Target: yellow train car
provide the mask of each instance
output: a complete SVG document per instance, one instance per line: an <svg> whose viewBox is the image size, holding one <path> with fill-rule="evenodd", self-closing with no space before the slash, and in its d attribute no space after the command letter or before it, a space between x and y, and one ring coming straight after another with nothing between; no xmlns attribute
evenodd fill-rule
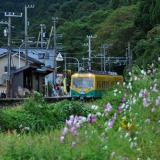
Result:
<svg viewBox="0 0 160 160"><path fill-rule="evenodd" d="M71 76L71 95L72 99L93 99L101 97L108 87L112 86L118 83L118 82L122 84L123 82L123 76L119 75L118 75L114 72L110 72L92 71L81 71L77 73L76 73Z"/></svg>

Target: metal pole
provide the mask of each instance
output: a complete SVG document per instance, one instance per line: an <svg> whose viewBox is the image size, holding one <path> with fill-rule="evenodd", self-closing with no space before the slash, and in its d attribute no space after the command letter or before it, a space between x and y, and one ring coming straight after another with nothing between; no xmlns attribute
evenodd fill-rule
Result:
<svg viewBox="0 0 160 160"><path fill-rule="evenodd" d="M45 24L40 24L41 30L41 48L43 48L43 27L45 27Z"/></svg>
<svg viewBox="0 0 160 160"><path fill-rule="evenodd" d="M51 37L52 35L53 27L52 25L51 29L48 42L47 44L46 51L44 57L43 62L45 65L45 60L49 46Z"/></svg>
<svg viewBox="0 0 160 160"><path fill-rule="evenodd" d="M100 51L101 55L101 72L103 70L103 66L102 59L102 43L101 45Z"/></svg>
<svg viewBox="0 0 160 160"><path fill-rule="evenodd" d="M55 68L53 75L53 84L57 83L56 82L57 70L57 68L56 70L57 64L56 58L57 54L56 43L56 22L58 19L58 17L55 17L51 19L54 21L54 47L53 60L53 68Z"/></svg>
<svg viewBox="0 0 160 160"><path fill-rule="evenodd" d="M27 66L28 58L28 43L27 45L28 38L28 34L27 21L27 6L25 6L25 63Z"/></svg>
<svg viewBox="0 0 160 160"><path fill-rule="evenodd" d="M27 8L34 8L34 5L27 5L29 6L25 6L25 63L27 66L28 62L28 42L27 44L28 40L28 26L27 13Z"/></svg>
<svg viewBox="0 0 160 160"><path fill-rule="evenodd" d="M89 70L91 70L91 51L92 53L91 48L91 38L96 38L97 36L98 35L94 36L90 35L92 36L87 36L88 39L89 37L89 43L88 44L89 48L88 53L89 51L89 55L88 62Z"/></svg>
<svg viewBox="0 0 160 160"><path fill-rule="evenodd" d="M12 91L11 87L12 89L11 84L11 18L9 15L8 20L8 68L7 66L8 70L7 68L8 80L8 85L9 83L8 88L8 96L6 97L13 97L11 96L12 92L11 89Z"/></svg>
<svg viewBox="0 0 160 160"><path fill-rule="evenodd" d="M65 54L65 79L66 77L66 52Z"/></svg>
<svg viewBox="0 0 160 160"><path fill-rule="evenodd" d="M89 70L91 70L91 38L92 37L88 36L89 40L89 63L88 61L89 65Z"/></svg>
<svg viewBox="0 0 160 160"><path fill-rule="evenodd" d="M129 63L129 70L131 67L131 62L130 49L130 42L128 42L128 51Z"/></svg>
<svg viewBox="0 0 160 160"><path fill-rule="evenodd" d="M42 23L41 30L41 48L43 48L43 25Z"/></svg>
<svg viewBox="0 0 160 160"><path fill-rule="evenodd" d="M106 69L105 60L106 62L105 56L106 52L105 54L105 43L103 46L104 51L103 55L104 53L104 71L106 71L106 70L105 67Z"/></svg>

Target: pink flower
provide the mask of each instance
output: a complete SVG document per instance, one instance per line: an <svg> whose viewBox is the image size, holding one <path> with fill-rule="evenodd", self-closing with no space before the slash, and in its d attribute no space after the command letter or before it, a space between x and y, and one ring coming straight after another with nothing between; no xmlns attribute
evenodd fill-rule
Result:
<svg viewBox="0 0 160 160"><path fill-rule="evenodd" d="M118 109L118 114L121 114L122 110L122 109L121 105Z"/></svg>
<svg viewBox="0 0 160 160"><path fill-rule="evenodd" d="M160 57L158 57L158 62L160 62Z"/></svg>
<svg viewBox="0 0 160 160"><path fill-rule="evenodd" d="M74 116L72 114L70 117L71 122L72 121L74 120Z"/></svg>
<svg viewBox="0 0 160 160"><path fill-rule="evenodd" d="M105 109L105 111L109 111L113 108L112 107L110 103L106 103L108 104L104 107Z"/></svg>
<svg viewBox="0 0 160 160"><path fill-rule="evenodd" d="M152 114L155 110L155 108L152 108L151 110Z"/></svg>
<svg viewBox="0 0 160 160"><path fill-rule="evenodd" d="M148 70L147 72L148 74L151 73L151 70Z"/></svg>
<svg viewBox="0 0 160 160"><path fill-rule="evenodd" d="M160 102L157 98L156 102L156 106L158 106L160 103Z"/></svg>
<svg viewBox="0 0 160 160"><path fill-rule="evenodd" d="M77 128L75 124L70 128L72 129L70 129L73 134L77 129Z"/></svg>
<svg viewBox="0 0 160 160"><path fill-rule="evenodd" d="M60 139L61 143L65 142L64 141L64 136L61 136Z"/></svg>
<svg viewBox="0 0 160 160"><path fill-rule="evenodd" d="M146 92L145 91L144 96L147 96L148 94L148 92Z"/></svg>
<svg viewBox="0 0 160 160"><path fill-rule="evenodd" d="M92 119L95 119L96 117L96 115L94 114L92 114Z"/></svg>
<svg viewBox="0 0 160 160"><path fill-rule="evenodd" d="M92 123L93 125L96 121L95 118L92 118Z"/></svg>
<svg viewBox="0 0 160 160"><path fill-rule="evenodd" d="M158 120L158 123L160 123L160 120Z"/></svg>
<svg viewBox="0 0 160 160"><path fill-rule="evenodd" d="M66 120L66 124L69 126L71 126L73 122L74 121L68 120Z"/></svg>
<svg viewBox="0 0 160 160"><path fill-rule="evenodd" d="M76 142L72 142L71 146L74 147L75 147L77 143Z"/></svg>
<svg viewBox="0 0 160 160"><path fill-rule="evenodd" d="M108 127L112 128L113 124L114 121L110 120L109 119L108 126Z"/></svg>
<svg viewBox="0 0 160 160"><path fill-rule="evenodd" d="M66 135L68 131L68 128L66 127L65 126L62 132L62 135Z"/></svg>
<svg viewBox="0 0 160 160"><path fill-rule="evenodd" d="M150 104L150 100L146 98L143 98L143 105L144 107L148 107Z"/></svg>
<svg viewBox="0 0 160 160"><path fill-rule="evenodd" d="M122 101L123 104L126 100L126 98L122 98L121 102Z"/></svg>
<svg viewBox="0 0 160 160"><path fill-rule="evenodd" d="M111 155L112 158L115 154L115 152L112 152Z"/></svg>
<svg viewBox="0 0 160 160"><path fill-rule="evenodd" d="M91 121L90 117L87 117L87 122L90 123Z"/></svg>

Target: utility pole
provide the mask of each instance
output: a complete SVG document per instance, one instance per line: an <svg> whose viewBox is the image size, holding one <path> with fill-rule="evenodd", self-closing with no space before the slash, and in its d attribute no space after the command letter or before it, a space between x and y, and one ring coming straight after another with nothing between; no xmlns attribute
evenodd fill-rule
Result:
<svg viewBox="0 0 160 160"><path fill-rule="evenodd" d="M103 51L104 57L104 71L106 71L106 48L109 46L106 44L102 44Z"/></svg>
<svg viewBox="0 0 160 160"><path fill-rule="evenodd" d="M65 73L64 77L66 78L67 77L66 74L67 76L66 70L66 54L68 53L63 53L65 56L64 55L65 65L65 70L64 75Z"/></svg>
<svg viewBox="0 0 160 160"><path fill-rule="evenodd" d="M129 64L129 70L131 67L131 53L130 46L130 42L128 42L128 52Z"/></svg>
<svg viewBox="0 0 160 160"><path fill-rule="evenodd" d="M89 43L84 43L83 47L84 46L88 46L89 48L88 53L89 51L88 62L88 69L91 70L91 51L92 53L91 46L91 38L97 38L97 35L95 36L90 35L90 36L87 35L88 40L89 38Z"/></svg>
<svg viewBox="0 0 160 160"><path fill-rule="evenodd" d="M44 25L46 24L40 24L41 30L41 48L43 48L43 28L47 27Z"/></svg>
<svg viewBox="0 0 160 160"><path fill-rule="evenodd" d="M18 14L16 14L13 12L5 12L5 16L8 17L8 65L7 69L8 79L8 88L7 97L13 98L12 97L12 83L11 68L11 17L22 17L22 13Z"/></svg>
<svg viewBox="0 0 160 160"><path fill-rule="evenodd" d="M51 37L52 35L53 30L53 26L52 25L51 29L48 42L47 44L46 51L44 57L43 62L45 65L45 60L49 46Z"/></svg>
<svg viewBox="0 0 160 160"><path fill-rule="evenodd" d="M104 45L102 43L100 47L99 46L100 50L101 62L101 71L103 71L103 63L104 65L104 71L105 69L105 58L104 58L105 56L106 55L103 56L102 52L103 52L102 48L103 50L104 48ZM105 51L104 49L104 55L105 53ZM103 57L104 59L104 60L103 62Z"/></svg>
<svg viewBox="0 0 160 160"><path fill-rule="evenodd" d="M28 26L27 13L27 9L30 8L34 8L34 5L30 5L26 6L25 4L25 63L27 66L28 62L28 43L27 45L28 39Z"/></svg>
<svg viewBox="0 0 160 160"><path fill-rule="evenodd" d="M58 21L58 17L53 17L52 19L54 23L54 46L53 59L53 66L54 70L53 77L53 84L57 83L56 82L57 72L57 68L56 70L57 64L56 57L57 55L56 42L57 37L56 32L56 22Z"/></svg>

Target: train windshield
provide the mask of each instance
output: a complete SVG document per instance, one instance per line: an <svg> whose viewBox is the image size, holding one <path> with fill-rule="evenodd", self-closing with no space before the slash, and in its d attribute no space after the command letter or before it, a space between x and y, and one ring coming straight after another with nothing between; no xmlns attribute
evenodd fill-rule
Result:
<svg viewBox="0 0 160 160"><path fill-rule="evenodd" d="M93 84L94 80L93 78L73 78L72 83L72 88L93 88Z"/></svg>

